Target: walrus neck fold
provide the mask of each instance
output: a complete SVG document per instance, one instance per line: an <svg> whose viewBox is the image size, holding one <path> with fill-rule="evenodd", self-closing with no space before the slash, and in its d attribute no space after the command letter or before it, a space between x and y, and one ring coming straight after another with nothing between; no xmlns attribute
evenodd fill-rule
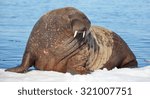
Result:
<svg viewBox="0 0 150 99"><path fill-rule="evenodd" d="M89 66L90 64L94 64L92 63L95 58L95 54L98 49L99 49L96 42L95 38L93 36L89 30L88 33L88 34L85 38L85 39L87 43L89 52L89 56L88 60L86 64L86 66Z"/></svg>

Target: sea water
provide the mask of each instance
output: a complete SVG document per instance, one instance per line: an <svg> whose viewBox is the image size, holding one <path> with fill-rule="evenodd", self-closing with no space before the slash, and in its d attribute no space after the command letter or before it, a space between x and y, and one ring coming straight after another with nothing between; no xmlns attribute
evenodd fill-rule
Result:
<svg viewBox="0 0 150 99"><path fill-rule="evenodd" d="M22 58L28 38L33 27L36 22L42 15L48 11L58 8L60 8L68 6L75 7L80 10L84 12L88 17L93 25L97 25L105 27L115 32L123 38L129 46L136 56L139 64L139 67L150 65L150 0L0 0L0 68L4 68L13 67L19 65L21 62Z"/></svg>

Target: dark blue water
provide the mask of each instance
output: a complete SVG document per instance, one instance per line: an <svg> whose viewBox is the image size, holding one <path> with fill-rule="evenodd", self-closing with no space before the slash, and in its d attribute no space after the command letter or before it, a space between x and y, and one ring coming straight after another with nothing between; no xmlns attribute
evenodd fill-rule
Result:
<svg viewBox="0 0 150 99"><path fill-rule="evenodd" d="M95 0L0 0L0 68L6 68L15 66L20 64L21 63L22 55L23 55L27 40L29 36L33 26L39 18L41 16L46 12L50 10L67 6L70 6L78 8L86 14L93 24L99 25L110 29L116 32L124 39L135 54L137 58L139 65L139 67L150 65L150 63L146 61L150 59L150 0Z"/></svg>

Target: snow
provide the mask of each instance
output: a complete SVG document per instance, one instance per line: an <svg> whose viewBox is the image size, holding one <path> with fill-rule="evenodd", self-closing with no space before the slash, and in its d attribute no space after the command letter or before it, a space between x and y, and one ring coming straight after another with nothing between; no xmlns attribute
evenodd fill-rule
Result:
<svg viewBox="0 0 150 99"><path fill-rule="evenodd" d="M62 73L51 71L43 71L33 70L23 74L19 73L5 72L4 69L0 69L0 81L3 82L8 82L12 81L19 82L28 82L26 81L33 82L44 82L48 81L53 82L67 82L65 81L72 82L149 82L150 80L150 66L146 66L141 68L136 68L130 69L132 68L124 68L120 69L114 68L114 69L109 71L106 69L101 70L97 70L93 72L90 74L82 75L78 75L80 74L73 75L69 73Z"/></svg>

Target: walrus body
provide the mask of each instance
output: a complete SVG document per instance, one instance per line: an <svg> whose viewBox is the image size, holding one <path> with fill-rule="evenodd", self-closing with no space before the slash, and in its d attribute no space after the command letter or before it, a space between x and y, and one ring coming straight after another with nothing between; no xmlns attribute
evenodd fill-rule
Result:
<svg viewBox="0 0 150 99"><path fill-rule="evenodd" d="M91 26L91 24L87 16L80 11L74 8L70 7L65 7L67 8L57 9L47 13L41 17L34 27L29 38L24 54L21 65L16 67L5 70L8 71L22 73L28 70L29 67L34 66L35 66L36 69L50 71L55 71L62 72L64 73L68 71L72 73L76 73L83 74L88 73L95 70L104 68L111 69L115 67L121 68L126 67L133 67L137 66L137 62L135 57L134 55L127 45L118 35L113 32L98 26Z"/></svg>

